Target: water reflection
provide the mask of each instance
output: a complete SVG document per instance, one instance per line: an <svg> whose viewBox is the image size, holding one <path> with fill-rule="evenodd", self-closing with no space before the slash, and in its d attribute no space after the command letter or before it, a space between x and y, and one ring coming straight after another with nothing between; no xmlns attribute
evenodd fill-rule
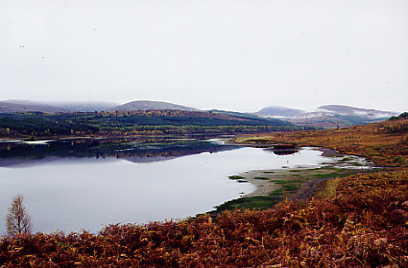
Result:
<svg viewBox="0 0 408 268"><path fill-rule="evenodd" d="M271 148L273 149L266 149L264 150L272 152L276 155L288 155L293 154L299 152L299 149L297 148L278 149L277 149Z"/></svg>
<svg viewBox="0 0 408 268"><path fill-rule="evenodd" d="M50 161L54 161L60 158L93 158L97 159L104 158L111 158L122 159L134 162L152 162L173 159L178 157L206 152L212 153L217 152L231 150L239 148L239 146L230 145L226 145L215 140L202 140L158 137L160 138L109 139L83 139L52 141L32 143L20 142L7 142L0 143L0 166L6 167L7 166L30 165Z"/></svg>

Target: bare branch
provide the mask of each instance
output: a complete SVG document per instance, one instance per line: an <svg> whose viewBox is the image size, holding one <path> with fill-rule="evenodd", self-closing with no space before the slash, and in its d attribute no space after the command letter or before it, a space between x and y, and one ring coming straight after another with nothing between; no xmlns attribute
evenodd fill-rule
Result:
<svg viewBox="0 0 408 268"><path fill-rule="evenodd" d="M26 210L23 204L23 195L17 195L13 200L9 209L9 212L6 219L7 231L8 235L13 236L20 234L27 234L31 233L31 219Z"/></svg>

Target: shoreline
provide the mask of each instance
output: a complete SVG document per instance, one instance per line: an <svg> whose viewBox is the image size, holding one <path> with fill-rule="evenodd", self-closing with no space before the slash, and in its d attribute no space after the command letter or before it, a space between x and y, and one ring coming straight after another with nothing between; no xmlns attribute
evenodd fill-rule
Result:
<svg viewBox="0 0 408 268"><path fill-rule="evenodd" d="M305 167L302 166L290 168L283 167L279 169L273 169L251 170L240 173L235 176L231 176L230 179L237 180L238 183L249 183L255 186L255 190L253 192L246 194L235 200L246 200L250 203L252 199L263 198L272 198L276 204L276 198L295 200L305 200L311 197L321 188L321 184L325 181L336 178L346 177L354 174L371 172L378 169L374 164L367 159L360 156L343 154L329 148L317 147L312 147L313 149L321 151L323 155L331 160L315 166ZM311 147L299 147L300 150ZM235 202L232 200L225 203L231 202Z"/></svg>

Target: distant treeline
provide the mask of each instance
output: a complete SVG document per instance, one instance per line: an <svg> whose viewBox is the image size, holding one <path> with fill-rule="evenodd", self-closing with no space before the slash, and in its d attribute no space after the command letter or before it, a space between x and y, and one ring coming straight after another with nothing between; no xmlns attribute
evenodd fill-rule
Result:
<svg viewBox="0 0 408 268"><path fill-rule="evenodd" d="M390 121L384 125L384 128L387 133L393 134L397 134L408 133L408 120L407 122L408 116L408 112L405 112L396 117L392 117L388 120ZM408 139L408 137L405 137L404 139L405 143Z"/></svg>
<svg viewBox="0 0 408 268"><path fill-rule="evenodd" d="M106 112L84 113L62 113L56 114L34 113L6 113L0 114L0 136L7 137L39 137L60 136L99 135L106 136L148 134L185 134L189 133L222 134L247 133L270 131L277 131L294 130L299 128L286 121L275 119L252 118L244 116L236 116L207 112L165 111L137 111L133 112Z"/></svg>
<svg viewBox="0 0 408 268"><path fill-rule="evenodd" d="M398 116L394 116L389 119L390 120L406 119L408 119L408 112L403 112L405 113L402 113Z"/></svg>

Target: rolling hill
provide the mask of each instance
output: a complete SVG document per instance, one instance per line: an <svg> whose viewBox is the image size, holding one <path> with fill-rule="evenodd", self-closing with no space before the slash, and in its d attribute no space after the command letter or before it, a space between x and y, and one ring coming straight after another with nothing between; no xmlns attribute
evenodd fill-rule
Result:
<svg viewBox="0 0 408 268"><path fill-rule="evenodd" d="M140 110L144 111L149 110L170 110L191 111L198 111L198 109L193 108L185 106L174 104L166 102L154 101L142 100L138 100L140 101L134 101L123 104L112 108L113 111L135 111Z"/></svg>
<svg viewBox="0 0 408 268"><path fill-rule="evenodd" d="M44 104L33 102L27 101L10 100L6 101L1 101L0 104L0 113L24 112L38 112L51 113L64 112L68 112L70 111L61 107L60 107Z"/></svg>
<svg viewBox="0 0 408 268"><path fill-rule="evenodd" d="M6 100L0 102L0 112L41 112L48 113L71 112L86 112L103 111L107 111L118 105L117 103L105 102L68 102L58 101L54 102L20 100Z"/></svg>
<svg viewBox="0 0 408 268"><path fill-rule="evenodd" d="M266 107L255 113L256 114L260 116L267 117L291 117L299 115L305 113L305 111L299 109L295 109L279 106L268 106L270 107Z"/></svg>
<svg viewBox="0 0 408 268"><path fill-rule="evenodd" d="M301 126L324 128L331 128L342 127L365 124L382 121L399 114L398 113L373 109L368 109L342 105L325 105L319 107L313 112L307 112L297 109L282 107L272 106L264 108L254 114L267 118L279 118L290 122L296 125Z"/></svg>
<svg viewBox="0 0 408 268"><path fill-rule="evenodd" d="M206 112L171 110L150 110L146 111L139 110L133 111L92 112L86 113L44 113L40 114L24 113L0 113L0 136L12 137L23 136L37 137L62 136L84 136L88 135L105 136L121 136L147 134L226 134L249 133L282 130L293 130L299 128L289 122L277 119L272 119L256 117L251 118L242 116Z"/></svg>
<svg viewBox="0 0 408 268"><path fill-rule="evenodd" d="M318 107L319 110L337 114L345 116L357 116L371 118L373 119L378 118L387 118L389 117L398 115L398 113L388 111L384 111L373 109L368 109L349 106L341 105L326 105Z"/></svg>
<svg viewBox="0 0 408 268"><path fill-rule="evenodd" d="M112 109L114 107L118 105L117 103L107 102L53 102L52 104L58 105L58 107L61 107L72 112L93 112L98 111L96 112L104 111L108 111Z"/></svg>

